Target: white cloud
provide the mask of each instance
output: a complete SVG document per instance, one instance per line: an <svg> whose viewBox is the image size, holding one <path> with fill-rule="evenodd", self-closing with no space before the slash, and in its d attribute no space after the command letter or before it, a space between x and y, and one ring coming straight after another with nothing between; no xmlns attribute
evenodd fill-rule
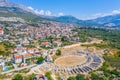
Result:
<svg viewBox="0 0 120 80"><path fill-rule="evenodd" d="M57 14L59 15L57 16L61 16L65 15L61 12Z"/></svg>
<svg viewBox="0 0 120 80"><path fill-rule="evenodd" d="M33 10L34 10L34 7L33 9L30 5L28 8L28 9Z"/></svg>
<svg viewBox="0 0 120 80"><path fill-rule="evenodd" d="M120 9L116 10L114 10L113 9L112 14L120 14Z"/></svg>
<svg viewBox="0 0 120 80"><path fill-rule="evenodd" d="M45 11L43 10L34 10L35 13L39 15L45 15Z"/></svg>
<svg viewBox="0 0 120 80"><path fill-rule="evenodd" d="M108 13L97 13L90 16L84 18L84 20L93 19L100 17L103 17L113 15L120 14L120 9L116 9L118 10L114 10Z"/></svg>
<svg viewBox="0 0 120 80"><path fill-rule="evenodd" d="M30 6L27 8L35 12L36 14L41 15L51 16L52 14L52 12L48 10L47 11L43 10L34 9L34 8Z"/></svg>
<svg viewBox="0 0 120 80"><path fill-rule="evenodd" d="M39 12L42 16L43 14L44 16L45 12L44 10L40 10Z"/></svg>
<svg viewBox="0 0 120 80"><path fill-rule="evenodd" d="M51 16L61 16L65 15L61 12L54 14L49 10L44 10L40 9L42 10L35 9L32 7L30 6L27 8L33 11L38 15Z"/></svg>
<svg viewBox="0 0 120 80"><path fill-rule="evenodd" d="M46 16L51 16L52 12L51 14L51 11L47 10L45 13Z"/></svg>
<svg viewBox="0 0 120 80"><path fill-rule="evenodd" d="M33 11L37 14L39 14L39 10L38 11L37 9Z"/></svg>

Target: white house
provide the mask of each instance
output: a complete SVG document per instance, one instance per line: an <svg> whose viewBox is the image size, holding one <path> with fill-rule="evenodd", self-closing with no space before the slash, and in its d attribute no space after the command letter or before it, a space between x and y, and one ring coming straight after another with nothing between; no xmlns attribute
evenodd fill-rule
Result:
<svg viewBox="0 0 120 80"><path fill-rule="evenodd" d="M14 60L14 63L21 63L22 61L23 56L21 55L15 55L13 56Z"/></svg>

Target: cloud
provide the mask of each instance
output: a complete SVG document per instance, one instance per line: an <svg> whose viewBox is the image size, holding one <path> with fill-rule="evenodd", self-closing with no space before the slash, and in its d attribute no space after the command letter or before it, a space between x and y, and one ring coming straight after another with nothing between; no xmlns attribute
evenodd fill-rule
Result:
<svg viewBox="0 0 120 80"><path fill-rule="evenodd" d="M45 13L45 11L43 10L34 10L35 13L39 15L44 15Z"/></svg>
<svg viewBox="0 0 120 80"><path fill-rule="evenodd" d="M37 14L40 14L39 10L35 10L33 11Z"/></svg>
<svg viewBox="0 0 120 80"><path fill-rule="evenodd" d="M44 10L41 10L40 9L39 14L44 15L45 13L45 11Z"/></svg>
<svg viewBox="0 0 120 80"><path fill-rule="evenodd" d="M112 14L120 14L120 9L116 10L114 10L113 9Z"/></svg>
<svg viewBox="0 0 120 80"><path fill-rule="evenodd" d="M120 14L120 9L116 9L118 10L114 10L108 13L97 13L90 16L84 18L84 20L93 19L101 17L109 16L113 15Z"/></svg>
<svg viewBox="0 0 120 80"><path fill-rule="evenodd" d="M30 6L27 8L33 11L37 14L40 15L51 16L52 14L53 13L49 10L45 10L47 11L44 10L41 10L35 9L32 7Z"/></svg>
<svg viewBox="0 0 120 80"><path fill-rule="evenodd" d="M61 12L57 14L59 15L57 16L61 16L65 15Z"/></svg>
<svg viewBox="0 0 120 80"><path fill-rule="evenodd" d="M61 12L54 14L49 10L44 10L40 9L42 10L35 9L32 7L30 6L27 8L33 11L38 15L51 16L61 16L65 15Z"/></svg>
<svg viewBox="0 0 120 80"><path fill-rule="evenodd" d="M28 8L28 9L33 10L34 10L34 7L33 9L30 5Z"/></svg>
<svg viewBox="0 0 120 80"><path fill-rule="evenodd" d="M46 16L51 16L52 12L51 14L51 11L47 10L45 13Z"/></svg>

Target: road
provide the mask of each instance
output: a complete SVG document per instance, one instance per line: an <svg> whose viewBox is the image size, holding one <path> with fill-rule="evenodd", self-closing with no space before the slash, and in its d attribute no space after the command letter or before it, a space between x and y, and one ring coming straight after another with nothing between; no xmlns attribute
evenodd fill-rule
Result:
<svg viewBox="0 0 120 80"><path fill-rule="evenodd" d="M5 74L10 73L15 71L19 71L22 70L26 68L30 69L31 68L37 66L37 64L33 64L33 65L26 66L24 67L18 68L11 70L3 72L1 72L1 74Z"/></svg>

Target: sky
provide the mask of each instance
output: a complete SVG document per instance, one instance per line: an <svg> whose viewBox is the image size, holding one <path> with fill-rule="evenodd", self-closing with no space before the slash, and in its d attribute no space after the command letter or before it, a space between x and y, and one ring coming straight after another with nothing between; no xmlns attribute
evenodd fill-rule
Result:
<svg viewBox="0 0 120 80"><path fill-rule="evenodd" d="M77 18L82 19L86 20L84 19L93 19L99 17L101 17L109 15L119 14L120 12L120 0L9 0L9 1L24 5L30 9L35 11L37 13L43 15L52 16L56 16L71 15L76 17Z"/></svg>

